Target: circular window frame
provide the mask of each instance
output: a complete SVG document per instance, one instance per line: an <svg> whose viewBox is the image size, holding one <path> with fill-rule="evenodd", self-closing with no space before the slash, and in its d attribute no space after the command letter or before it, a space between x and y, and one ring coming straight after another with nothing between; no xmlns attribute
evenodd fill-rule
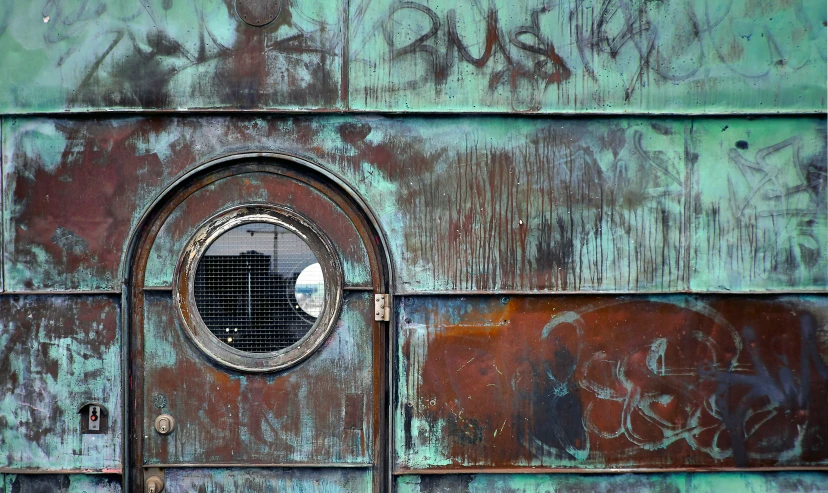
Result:
<svg viewBox="0 0 828 493"><path fill-rule="evenodd" d="M234 207L221 212L203 222L188 241L178 261L174 275L173 295L186 335L209 358L225 367L248 372L267 372L281 370L297 364L309 357L325 341L332 331L341 309L343 294L343 275L338 256L331 242L325 234L310 221L292 210L270 205L246 205ZM277 351L261 353L243 351L227 345L211 332L200 315L195 299L194 281L199 262L211 245L219 236L240 225L263 222L276 225L292 232L304 240L314 254L322 269L325 285L323 310L309 331L293 345Z"/></svg>

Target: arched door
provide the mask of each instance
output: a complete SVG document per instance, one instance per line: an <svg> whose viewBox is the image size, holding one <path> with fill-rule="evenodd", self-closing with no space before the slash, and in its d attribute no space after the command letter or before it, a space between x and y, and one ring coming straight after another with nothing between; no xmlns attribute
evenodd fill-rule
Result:
<svg viewBox="0 0 828 493"><path fill-rule="evenodd" d="M387 322L375 320L375 294L387 292L388 270L377 233L353 197L323 175L296 161L265 155L248 155L220 161L183 179L146 218L134 242L130 282L130 342L129 353L131 486L139 491L158 490L163 482L164 491L277 491L304 486L325 491L379 491L385 483L387 444Z"/></svg>

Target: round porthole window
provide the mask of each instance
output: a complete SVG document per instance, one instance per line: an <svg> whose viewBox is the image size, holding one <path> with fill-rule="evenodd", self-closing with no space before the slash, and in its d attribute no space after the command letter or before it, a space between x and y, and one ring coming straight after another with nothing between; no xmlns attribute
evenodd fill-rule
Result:
<svg viewBox="0 0 828 493"><path fill-rule="evenodd" d="M330 333L341 304L341 271L335 252L327 238L308 220L290 211L274 207L250 206L230 210L206 222L195 234L185 249L176 273L175 297L188 335L193 342L215 361L233 368L250 371L273 371L295 364L310 355Z"/></svg>

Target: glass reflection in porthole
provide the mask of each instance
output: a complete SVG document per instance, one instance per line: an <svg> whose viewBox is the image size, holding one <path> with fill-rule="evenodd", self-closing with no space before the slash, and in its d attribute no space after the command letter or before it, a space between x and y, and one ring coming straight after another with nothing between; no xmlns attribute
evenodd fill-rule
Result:
<svg viewBox="0 0 828 493"><path fill-rule="evenodd" d="M307 314L315 318L319 316L324 306L324 291L325 287L322 269L320 263L315 263L305 268L299 275L296 282L295 290L295 294L299 308Z"/></svg>

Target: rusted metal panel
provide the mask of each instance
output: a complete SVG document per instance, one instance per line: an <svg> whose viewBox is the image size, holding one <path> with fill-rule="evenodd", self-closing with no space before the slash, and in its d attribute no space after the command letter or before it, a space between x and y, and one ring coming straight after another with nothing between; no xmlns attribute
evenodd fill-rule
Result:
<svg viewBox="0 0 828 493"><path fill-rule="evenodd" d="M79 470L119 473L121 468L122 422L120 411L122 404L119 311L117 298L102 296L15 296L5 295L0 298L0 419L0 468L51 471ZM79 409L90 400L103 403L109 410L109 430L107 434L81 435Z"/></svg>
<svg viewBox="0 0 828 493"><path fill-rule="evenodd" d="M497 0L484 3L436 1L356 0L350 2L350 101L355 109L406 111L622 112L677 113L826 110L826 10L823 0L753 2L749 0L718 2L579 0L552 3L529 0Z"/></svg>
<svg viewBox="0 0 828 493"><path fill-rule="evenodd" d="M145 464L272 464L343 463L370 466L373 452L373 411L370 406L365 409L361 426L345 427L347 395L361 395L368 400L373 394L373 358L371 350L373 340L372 297L370 292L346 293L340 320L328 340L307 360L293 368L275 373L255 374L237 372L211 364L202 352L185 336L170 294L147 292L145 302L143 432ZM162 413L172 414L177 422L175 431L169 436L158 435L153 428L154 417Z"/></svg>
<svg viewBox="0 0 828 493"><path fill-rule="evenodd" d="M371 469L298 468L289 469L243 468L228 469L214 468L208 469L188 468L186 469L166 469L167 485L165 491L172 493L180 493L197 491L201 493L213 493L251 491L266 493L287 491L323 493L337 493L366 492L371 491Z"/></svg>
<svg viewBox="0 0 828 493"><path fill-rule="evenodd" d="M747 297L671 295L667 296L465 297L398 297L398 392L394 435L397 471L524 468L663 468L825 466L828 462L825 438L828 433L828 416L822 411L828 399L828 300L824 297Z"/></svg>
<svg viewBox="0 0 828 493"><path fill-rule="evenodd" d="M145 286L172 286L173 271L186 244L203 221L232 206L252 203L279 203L306 217L328 235L337 251L343 270L345 287L363 287L372 285L367 251L355 226L343 211L325 195L325 191L315 189L295 179L280 175L252 171L222 179L197 191L187 198L172 214L159 231L149 256L145 282Z"/></svg>
<svg viewBox="0 0 828 493"><path fill-rule="evenodd" d="M210 0L193 3L179 0L150 0L137 3L115 3L103 1L65 1L42 0L29 2L3 1L0 5L0 65L7 68L0 76L0 113L83 111L115 108L130 109L154 109L207 108L338 109L343 107L342 80L344 37L344 11L338 3L318 1L300 2L281 0L277 17L265 26L251 26L236 15L236 0Z"/></svg>
<svg viewBox="0 0 828 493"><path fill-rule="evenodd" d="M660 112L675 113L824 111L826 107L826 9L821 0L755 2L742 0L724 3L581 0L549 4L535 0L445 3L432 0L256 1L210 0L194 4L177 0L149 0L138 4L97 1L43 0L24 3L4 0L0 9L0 66L15 67L0 74L0 113L83 111L109 109L174 110L183 108L333 110L553 112Z"/></svg>
<svg viewBox="0 0 828 493"><path fill-rule="evenodd" d="M105 493L121 493L122 489L119 477L103 475L69 474L51 474L21 475L9 474L6 478L5 489L10 493ZM5 491L0 488L0 492Z"/></svg>
<svg viewBox="0 0 828 493"><path fill-rule="evenodd" d="M828 284L828 200L826 196L826 120L822 117L743 119L694 118L562 119L375 117L266 118L213 116L200 118L53 119L15 118L4 120L5 237L7 289L115 289L127 237L152 200L181 173L215 156L242 151L280 151L309 159L334 172L363 197L381 222L395 266L398 292L473 290L566 291L753 291L826 288Z"/></svg>
<svg viewBox="0 0 828 493"><path fill-rule="evenodd" d="M558 474L540 475L510 475L504 474L409 476L398 477L396 483L398 493L430 493L445 492L468 493L497 491L504 493L717 493L725 491L731 493L773 493L780 492L815 493L825 491L828 486L828 476L824 473L805 472L787 473L734 473L685 474L585 475Z"/></svg>

